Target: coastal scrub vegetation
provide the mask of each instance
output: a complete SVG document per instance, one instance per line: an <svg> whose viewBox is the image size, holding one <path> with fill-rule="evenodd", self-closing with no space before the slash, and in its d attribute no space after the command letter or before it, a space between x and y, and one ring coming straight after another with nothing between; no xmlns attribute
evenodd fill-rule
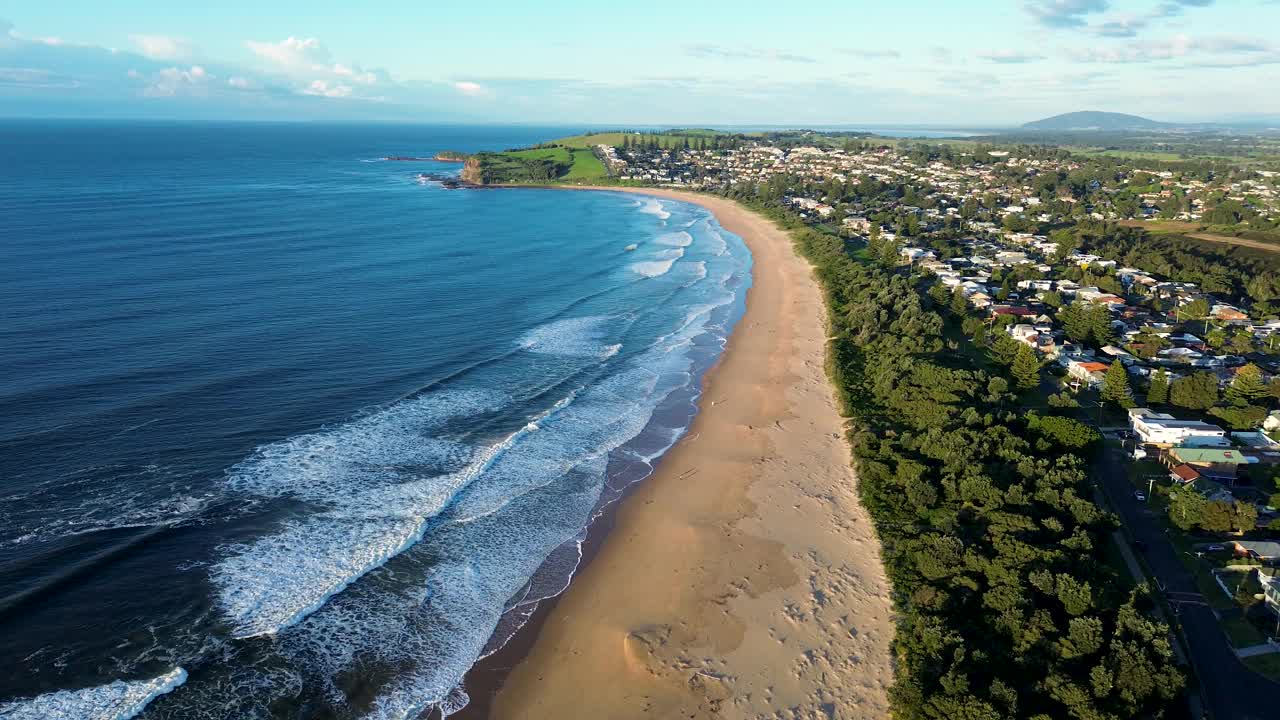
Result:
<svg viewBox="0 0 1280 720"><path fill-rule="evenodd" d="M798 249L813 263L827 299L833 333L828 365L845 414L852 420L850 434L862 498L877 527L898 618L895 641L896 679L890 694L894 717L904 720L1028 718L1093 720L1164 716L1185 683L1174 663L1168 627L1149 616L1152 600L1145 587L1130 588L1108 561L1108 540L1118 521L1094 502L1087 462L1100 438L1095 430L1073 419L1020 410L1015 388L1029 384L1021 368L1006 374L964 347L945 297L930 297L925 277L881 261L832 234L806 227L778 208L741 197L793 229Z"/></svg>
<svg viewBox="0 0 1280 720"><path fill-rule="evenodd" d="M1093 502L1084 453L1099 440L1096 431L1076 421L1014 410L1008 380L961 361L945 340L944 319L908 272L854 261L839 238L807 229L797 232L799 248L813 262L827 293L834 333L831 370L856 429L851 432L863 500L875 519L900 618L895 645L899 673L890 697L897 718L1125 718L1160 715L1184 683L1173 663L1168 628L1145 614L1150 601L1143 589L1125 591L1105 561L1106 542L1117 521Z"/></svg>

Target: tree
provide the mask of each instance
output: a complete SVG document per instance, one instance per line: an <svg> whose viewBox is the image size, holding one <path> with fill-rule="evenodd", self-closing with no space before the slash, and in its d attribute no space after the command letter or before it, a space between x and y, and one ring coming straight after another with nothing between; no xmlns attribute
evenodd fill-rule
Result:
<svg viewBox="0 0 1280 720"><path fill-rule="evenodd" d="M1231 383L1227 388L1225 394L1225 399L1233 405L1242 407L1262 398L1267 395L1267 389L1263 382L1261 370L1255 365L1251 363L1240 367Z"/></svg>
<svg viewBox="0 0 1280 720"><path fill-rule="evenodd" d="M1184 531L1190 530L1201 525L1205 512L1207 501L1200 493L1190 486L1180 486L1172 489L1169 495L1168 515L1172 524Z"/></svg>
<svg viewBox="0 0 1280 720"><path fill-rule="evenodd" d="M963 316L967 314L968 306L967 299L962 289L957 287L952 294L951 305L951 310L958 316Z"/></svg>
<svg viewBox="0 0 1280 720"><path fill-rule="evenodd" d="M1100 433L1092 427L1073 419L1055 416L1041 416L1030 412L1027 416L1028 429L1063 447L1073 450L1078 450L1089 446L1101 439Z"/></svg>
<svg viewBox="0 0 1280 720"><path fill-rule="evenodd" d="M1103 386L1101 392L1101 397L1104 401L1112 403L1121 407L1128 407L1132 405L1131 394L1127 373L1123 365L1119 360L1115 360L1105 374Z"/></svg>
<svg viewBox="0 0 1280 720"><path fill-rule="evenodd" d="M1168 400L1169 384L1169 380L1168 375L1164 369L1160 368L1152 375L1146 398L1148 405L1164 404Z"/></svg>
<svg viewBox="0 0 1280 720"><path fill-rule="evenodd" d="M1207 332L1208 326L1209 305L1207 301L1201 298L1198 298L1182 305L1176 309L1176 317L1180 320L1184 321L1205 320L1205 332Z"/></svg>
<svg viewBox="0 0 1280 720"><path fill-rule="evenodd" d="M1175 380L1170 384L1169 401L1174 405L1189 409L1206 410L1214 406L1218 399L1218 381L1216 376L1207 372L1199 372Z"/></svg>
<svg viewBox="0 0 1280 720"><path fill-rule="evenodd" d="M950 303L951 297L946 288L946 286L939 282L934 284L929 288L928 297L939 307L947 306Z"/></svg>
<svg viewBox="0 0 1280 720"><path fill-rule="evenodd" d="M1247 430L1259 427L1268 415L1266 409L1255 405L1238 406L1232 405L1212 407L1208 413L1221 419L1233 430Z"/></svg>
<svg viewBox="0 0 1280 720"><path fill-rule="evenodd" d="M1011 371L1016 387L1020 390L1025 391L1037 387L1039 383L1039 377L1040 363L1034 351L1027 345L1018 342L1019 346L1011 366Z"/></svg>
<svg viewBox="0 0 1280 720"><path fill-rule="evenodd" d="M1064 390L1062 393L1052 394L1048 397L1048 406L1056 408L1079 408L1080 404Z"/></svg>
<svg viewBox="0 0 1280 720"><path fill-rule="evenodd" d="M1015 362L1022 347L1026 347L1004 332L997 332L990 345L991 358L1001 365L1011 367Z"/></svg>

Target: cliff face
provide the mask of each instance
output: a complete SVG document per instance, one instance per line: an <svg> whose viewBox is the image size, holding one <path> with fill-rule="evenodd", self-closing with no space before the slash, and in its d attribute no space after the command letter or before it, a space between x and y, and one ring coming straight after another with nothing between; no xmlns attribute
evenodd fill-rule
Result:
<svg viewBox="0 0 1280 720"><path fill-rule="evenodd" d="M485 184L485 180L481 169L481 165L478 158L472 156L465 160L463 168L459 177L465 182L481 185Z"/></svg>

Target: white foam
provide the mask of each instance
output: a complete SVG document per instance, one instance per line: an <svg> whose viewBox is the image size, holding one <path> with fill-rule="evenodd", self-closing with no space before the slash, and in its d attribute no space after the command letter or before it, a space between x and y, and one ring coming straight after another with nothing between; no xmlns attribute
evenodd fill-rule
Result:
<svg viewBox="0 0 1280 720"><path fill-rule="evenodd" d="M603 339L609 329L612 318L600 316L566 318L539 326L529 331L518 341L521 347L534 353L572 357L596 358L605 359L617 353L619 346L603 344Z"/></svg>
<svg viewBox="0 0 1280 720"><path fill-rule="evenodd" d="M639 208L639 212L656 216L660 219L665 220L670 217L670 213L666 210L662 202L654 198L645 198L642 204Z"/></svg>
<svg viewBox="0 0 1280 720"><path fill-rule="evenodd" d="M640 434L650 421L654 411L676 388L688 386L693 363L688 353L677 351L683 339L674 335L628 361L620 372L598 378L532 421L473 481L458 493L419 546L405 554L394 575L398 577L422 576L422 584L384 582L386 570L375 581L358 583L302 623L279 635L281 651L314 668L335 701L343 702L342 680L354 666L395 668L394 676L379 688L366 718L408 720L433 707L452 714L466 699L456 691L467 670L492 648L489 642L509 611L561 592L579 557L577 548L565 546L579 537L604 493L610 453ZM530 582L547 558L563 547L567 564L537 584Z"/></svg>
<svg viewBox="0 0 1280 720"><path fill-rule="evenodd" d="M187 677L186 670L178 667L158 677L140 681L115 681L105 685L75 690L63 690L45 694L29 699L0 704L0 716L10 720L125 720L136 717L155 698L171 691L184 683Z"/></svg>
<svg viewBox="0 0 1280 720"><path fill-rule="evenodd" d="M218 495L213 490L187 495L192 483L191 473L157 465L140 467L94 466L26 488L0 498L0 506L4 506L4 538L0 538L0 547L52 540L58 538L111 530L181 524L198 518L200 514Z"/></svg>
<svg viewBox="0 0 1280 720"><path fill-rule="evenodd" d="M670 233L658 236L654 241L656 244L677 247L687 247L693 243L693 237L687 231L679 231L678 232Z"/></svg>
<svg viewBox="0 0 1280 720"><path fill-rule="evenodd" d="M322 510L284 523L280 530L245 544L223 547L226 554L210 571L224 616L233 624L236 637L270 634L297 622L360 577L420 540L427 520L439 512L455 493L476 478L514 436L492 446L478 449L428 435L451 418L479 413L499 407L501 398L485 393L455 391L434 393L397 404L334 428L265 446L229 473L230 488L260 497L290 498L321 506Z"/></svg>
<svg viewBox="0 0 1280 720"><path fill-rule="evenodd" d="M705 279L708 274L707 266L705 261L695 261L686 264L693 276L690 282L696 282Z"/></svg>
<svg viewBox="0 0 1280 720"><path fill-rule="evenodd" d="M723 256L728 253L728 245L723 236L720 232L708 222L705 229L706 235L710 242L709 247L709 252L716 256Z"/></svg>
<svg viewBox="0 0 1280 720"><path fill-rule="evenodd" d="M651 278L660 277L670 271L676 259L672 259L641 262L632 264L630 267L633 271L643 276Z"/></svg>

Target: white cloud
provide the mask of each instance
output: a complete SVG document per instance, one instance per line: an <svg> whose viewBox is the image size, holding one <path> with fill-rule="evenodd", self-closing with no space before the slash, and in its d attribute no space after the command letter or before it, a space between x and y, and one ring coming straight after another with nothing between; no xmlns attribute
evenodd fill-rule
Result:
<svg viewBox="0 0 1280 720"><path fill-rule="evenodd" d="M371 85L377 84L378 80L378 76L375 72L364 70L358 67L352 67L339 63L332 65L332 71L335 75L350 78L355 82L360 84Z"/></svg>
<svg viewBox="0 0 1280 720"><path fill-rule="evenodd" d="M1039 24L1052 28L1076 28L1086 26L1086 17L1092 14L1106 11L1109 7L1109 0L1024 0L1024 8Z"/></svg>
<svg viewBox="0 0 1280 720"><path fill-rule="evenodd" d="M49 89L73 89L81 86L80 81L72 77L61 75L47 70L34 68L14 68L0 67L0 86ZM4 36L0 36L1 42Z"/></svg>
<svg viewBox="0 0 1280 720"><path fill-rule="evenodd" d="M193 55L193 50L189 42L183 39L160 35L135 34L130 36L130 39L145 57L155 60L173 60L184 59Z"/></svg>
<svg viewBox="0 0 1280 720"><path fill-rule="evenodd" d="M341 98L350 96L352 92L352 87L339 83L330 83L324 80L318 79L311 82L306 88L302 90L302 94L326 97L331 98Z"/></svg>
<svg viewBox="0 0 1280 720"><path fill-rule="evenodd" d="M1234 55L1241 64L1248 64L1247 58L1277 52L1277 48L1263 39L1225 35L1197 37L1180 34L1161 40L1133 42L1115 47L1095 47L1076 52L1076 59L1087 62L1138 63L1178 59L1196 55Z"/></svg>
<svg viewBox="0 0 1280 720"><path fill-rule="evenodd" d="M150 77L142 92L145 97L171 97L179 95L204 94L207 90L209 81L216 78L200 66L194 65L186 70L175 67L162 69ZM135 79L143 79L142 74L131 69L128 76Z"/></svg>
<svg viewBox="0 0 1280 720"><path fill-rule="evenodd" d="M310 68L327 63L330 54L317 38L296 38L291 36L277 43L247 40L246 47L255 54L287 69Z"/></svg>
<svg viewBox="0 0 1280 720"><path fill-rule="evenodd" d="M1002 49L998 50L977 53L978 58L994 62L1004 64L1020 64L1038 61L1045 59L1044 55L1013 50L1011 49Z"/></svg>
<svg viewBox="0 0 1280 720"><path fill-rule="evenodd" d="M454 88L460 93L467 96L475 97L487 94L486 89L481 85L477 83L468 81L460 81L453 84Z"/></svg>
<svg viewBox="0 0 1280 720"><path fill-rule="evenodd" d="M233 76L226 81L229 87L242 90L252 89L256 87L254 83L245 77L237 76Z"/></svg>

